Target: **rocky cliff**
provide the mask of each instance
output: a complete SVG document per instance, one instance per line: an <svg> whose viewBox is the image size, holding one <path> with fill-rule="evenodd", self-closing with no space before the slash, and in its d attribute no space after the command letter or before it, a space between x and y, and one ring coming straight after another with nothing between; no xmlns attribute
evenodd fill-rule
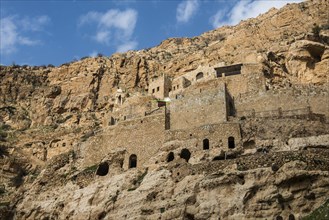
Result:
<svg viewBox="0 0 329 220"><path fill-rule="evenodd" d="M268 159L261 156L252 156L246 160L239 158L229 161L207 161L195 164L186 163L183 159L164 165L160 163L155 166L123 171L119 164L125 149L118 149L105 157L113 166L106 177L95 175L99 161L95 161L95 166L83 167L84 159L78 155L81 143L98 134L108 125L108 115L113 112L119 114L124 107L138 105L140 99L149 99L144 96L151 80L164 74L175 77L196 69L200 65L215 65L221 61L227 65L238 63L259 63L266 78L266 88L270 91L289 89L300 92L311 90L319 94L328 93L329 41L328 0L314 0L296 4L289 4L280 10L274 9L254 19L248 19L233 27L225 26L193 38L175 38L166 40L156 47L139 51L131 51L106 57L87 58L56 67L50 66L33 67L27 66L1 66L0 103L0 162L1 166L0 205L0 215L2 219L194 219L284 219L292 219L304 217L323 204L329 196L329 147L328 102L323 103L321 115L314 115L303 122L296 118L285 119L281 125L278 121L271 123L248 119L241 122L243 138L247 141L249 136L258 135L271 139L280 136L301 138L310 136L319 138L328 145L304 149L303 153L291 151L290 153L270 152ZM119 93L126 101L122 106L116 101ZM160 151L151 161L156 161L162 156Z"/></svg>

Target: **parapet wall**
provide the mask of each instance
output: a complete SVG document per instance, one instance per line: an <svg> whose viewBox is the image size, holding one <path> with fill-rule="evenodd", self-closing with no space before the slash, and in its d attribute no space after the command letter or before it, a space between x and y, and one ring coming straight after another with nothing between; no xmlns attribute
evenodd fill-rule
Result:
<svg viewBox="0 0 329 220"><path fill-rule="evenodd" d="M323 114L329 117L329 111L328 98L328 91L323 90L315 91L307 91L308 89L299 90L292 88L287 89L283 89L279 91L274 91L272 90L261 93L255 96L255 95L249 93L240 95L235 98L235 106L239 116L247 114L247 115L251 112L264 112L266 111L273 112L269 114L276 114L280 108L287 116L294 114L308 114L308 111L318 114ZM305 93L300 92L304 91ZM310 110L306 110L309 108Z"/></svg>
<svg viewBox="0 0 329 220"><path fill-rule="evenodd" d="M275 110L257 111L253 110L241 111L237 111L237 112L236 116L239 117L244 117L242 116L249 117L258 117L262 118L275 117L288 117L302 115L309 115L312 113L310 107L306 107L306 108L295 109L291 110L287 110L283 111L281 108L273 109Z"/></svg>

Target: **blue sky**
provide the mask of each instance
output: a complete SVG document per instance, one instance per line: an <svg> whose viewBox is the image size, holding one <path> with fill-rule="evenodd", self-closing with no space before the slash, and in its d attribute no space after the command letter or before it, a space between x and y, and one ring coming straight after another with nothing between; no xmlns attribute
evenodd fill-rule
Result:
<svg viewBox="0 0 329 220"><path fill-rule="evenodd" d="M38 0L32 1L0 0L0 64L9 65L14 63L22 65L46 65L50 64L57 65L87 56L94 56L99 53L109 56L116 52L125 52L129 50L138 50L153 47L159 44L164 40L171 37L191 37L196 36L224 25L234 25L247 18L254 17L274 7L279 8L288 3L302 2L299 0L230 0L226 1L220 0L110 0L64 0L56 1Z"/></svg>

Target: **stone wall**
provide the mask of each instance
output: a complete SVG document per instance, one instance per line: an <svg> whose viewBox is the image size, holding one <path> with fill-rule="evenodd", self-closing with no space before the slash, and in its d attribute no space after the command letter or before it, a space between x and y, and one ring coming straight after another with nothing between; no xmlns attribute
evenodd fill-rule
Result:
<svg viewBox="0 0 329 220"><path fill-rule="evenodd" d="M259 64L244 64L241 68L241 74L227 76L223 76L216 79L226 84L227 90L232 97L236 97L240 95L241 94L249 93L254 95L260 92L264 92L265 90L265 79L264 75L262 71L262 66Z"/></svg>
<svg viewBox="0 0 329 220"><path fill-rule="evenodd" d="M329 113L329 106L323 105L328 95L328 90L318 90L310 88L289 88L278 90L266 90L262 64L243 64L241 68L241 73L235 75L223 76L216 78L214 67L202 66L172 81L167 76L162 76L152 81L148 91L149 95L127 97L124 102L117 105L106 115L108 119L104 121L102 132L98 132L86 142L82 143L80 154L84 159L83 167L87 167L99 162L112 152L122 149L126 153L122 168L127 169L132 165L129 163L131 155L137 155L137 167L151 166L163 161L165 163L170 152L174 158L181 159L182 149L188 149L191 154L190 163L194 164L205 160L222 159L223 155L233 158L242 152L242 141L239 123L233 123L236 119L229 118L230 123L227 122L228 116L264 118L272 118L289 117L314 113ZM165 107L159 107L154 98L161 99L171 94L171 102ZM56 146L51 146L47 155L52 156L52 151L66 148L59 141ZM150 159L160 153L162 160L154 160ZM229 142L229 138L234 138L234 150ZM168 92L175 86L175 91ZM111 124L112 117L116 123ZM196 77L202 72L202 77ZM262 145L258 140L257 145ZM204 141L208 142L206 147Z"/></svg>
<svg viewBox="0 0 329 220"><path fill-rule="evenodd" d="M74 143L74 139L70 139L70 137L66 137L61 140L54 140L51 142L50 143L45 153L46 157L46 160L49 160L55 156L60 154L63 153L69 152L73 147Z"/></svg>
<svg viewBox="0 0 329 220"><path fill-rule="evenodd" d="M172 84L171 92L169 93L169 97L172 98L174 98L183 91L185 91L183 90L191 85L191 81L184 77L185 76L180 76L180 77L173 79Z"/></svg>
<svg viewBox="0 0 329 220"><path fill-rule="evenodd" d="M281 89L280 91L276 91L270 90L255 96L251 94L241 94L235 98L235 105L237 112L256 111L256 112L273 111L278 111L279 108L288 115L290 113L287 111L294 111L293 114L301 114L303 110L309 108L314 113L320 114L329 115L329 105L323 104L328 102L328 91L313 91L305 88L303 92L295 88L290 88L286 89ZM300 110L300 113L297 111Z"/></svg>
<svg viewBox="0 0 329 220"><path fill-rule="evenodd" d="M165 117L163 113L160 114L147 116L142 118L124 121L116 125L104 129L102 133L93 137L89 141L82 144L80 153L82 157L84 157L85 164L82 165L87 167L99 162L108 154L121 148L126 150L126 154L123 166L124 170L128 168L129 161L129 157L134 154L137 156L137 167L142 167L143 163L156 153L162 145L164 141Z"/></svg>
<svg viewBox="0 0 329 220"><path fill-rule="evenodd" d="M234 137L235 141L235 146L237 147L241 146L240 139L241 139L240 128L238 123L222 123L220 124L210 124L198 127L181 130L171 130L166 132L165 138L165 142L169 143L167 142L178 140L184 142L192 139L196 140L196 146L189 146L195 150L203 150L203 140L208 138L209 142L209 149L215 148L224 150L228 149L228 137Z"/></svg>
<svg viewBox="0 0 329 220"><path fill-rule="evenodd" d="M162 99L169 96L169 91L171 87L171 80L166 76L162 76L153 80L150 84L148 88L148 93L149 95L153 95L155 98Z"/></svg>
<svg viewBox="0 0 329 220"><path fill-rule="evenodd" d="M196 69L192 71L188 72L185 74L183 76L190 81L192 85L196 83L196 82L205 81L207 80L216 78L215 71L214 67L209 65L207 66L200 66Z"/></svg>
<svg viewBox="0 0 329 220"><path fill-rule="evenodd" d="M205 84L200 83L190 87L185 90L178 99L173 99L169 106L170 114L170 129L174 130L179 129L184 129L209 124L222 122L226 121L226 97L225 88L223 84L219 83L215 80L209 81Z"/></svg>
<svg viewBox="0 0 329 220"><path fill-rule="evenodd" d="M180 93L186 88L197 83L202 82L216 78L216 72L214 68L220 66L224 65L224 63L219 63L214 66L206 65L200 66L196 69L192 71L190 71L183 75L175 78L172 80L172 84L171 91L169 94L171 98L176 97L176 95Z"/></svg>
<svg viewBox="0 0 329 220"><path fill-rule="evenodd" d="M167 77L163 76L153 81L150 85L148 93L153 95L130 97L124 102L119 111L110 112L108 118L114 117L117 123L105 129L102 135L97 135L82 145L82 154L85 158L86 164L93 165L113 150L123 148L126 152L123 168L129 168L129 158L132 154L137 156L137 167L144 165L150 158L159 153L158 149L164 147L163 155L165 160L168 153L172 152L175 158L180 157L181 150L185 148L191 152L191 163L197 163L204 159L211 160L224 152L232 153L228 142L229 137L234 138L234 151L239 151L242 146L240 128L238 123L227 123L228 116L263 118L265 117L276 118L311 114L313 109L317 113L329 112L325 105L321 105L327 97L327 91L314 91L310 88L306 95L299 93L305 89L287 88L275 92L265 88L265 78L262 71L262 65L256 64L244 64L241 68L241 74L212 78L215 73L213 67L201 67L171 81ZM180 85L176 90L170 92L172 98L166 107L158 107L156 102L151 102L156 98L164 98L169 92L170 87ZM197 80L196 75L203 71L204 76ZM204 140L209 141L208 149L204 149ZM228 121L237 121L231 117ZM233 115L230 109L234 107ZM190 84L186 84L187 80Z"/></svg>

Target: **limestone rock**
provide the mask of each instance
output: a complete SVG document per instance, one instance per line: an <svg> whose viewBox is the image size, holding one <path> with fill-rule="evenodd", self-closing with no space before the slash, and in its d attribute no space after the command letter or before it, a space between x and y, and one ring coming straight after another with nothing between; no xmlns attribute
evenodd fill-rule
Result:
<svg viewBox="0 0 329 220"><path fill-rule="evenodd" d="M291 45L286 59L286 65L288 72L292 74L297 80L303 83L317 83L324 82L327 78L327 73L329 62L327 58L326 52L329 48L324 45L320 43L304 40L295 42Z"/></svg>
<svg viewBox="0 0 329 220"><path fill-rule="evenodd" d="M13 65L0 67L0 219L219 219L298 219L307 215L326 201L329 196L329 144L328 68L329 64L328 25L329 2L325 0L311 0L296 4L289 4L280 10L274 9L255 18L242 21L236 26L225 26L193 38L171 38L150 49L114 54L110 57L88 58L64 64L58 67L46 66L34 67ZM177 118L177 124L194 113L220 104L226 110L220 113L213 110L189 118L184 129L170 129L171 109L159 106L164 104L153 98L149 85L163 76L174 79L185 77L184 89L171 99L183 104L175 110L187 111ZM217 76L216 67L242 67L242 74L227 76ZM204 122L212 114L214 120L223 119L222 123L215 125L213 121L199 126L189 126L195 122ZM195 78L199 70L204 79ZM232 126L237 132L235 139L232 135ZM212 88L218 96L213 97ZM192 103L201 109L192 108Z"/></svg>

